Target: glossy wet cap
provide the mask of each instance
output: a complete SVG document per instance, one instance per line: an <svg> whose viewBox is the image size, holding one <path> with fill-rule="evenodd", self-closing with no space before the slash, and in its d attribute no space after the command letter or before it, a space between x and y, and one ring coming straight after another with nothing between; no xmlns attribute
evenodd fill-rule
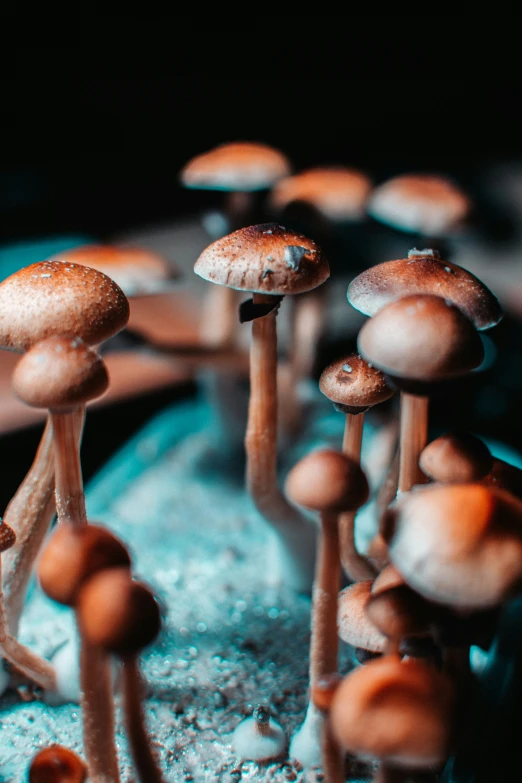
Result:
<svg viewBox="0 0 522 783"><path fill-rule="evenodd" d="M440 176L416 174L398 176L380 185L373 191L368 207L369 214L381 222L403 231L423 234L427 236L438 237L446 235L461 224L469 214L471 206L469 199L453 182Z"/></svg>
<svg viewBox="0 0 522 783"><path fill-rule="evenodd" d="M522 579L522 502L505 492L490 489L480 484L437 484L415 490L400 497L388 510L386 527L390 558L413 589L428 599L443 604L462 609L486 609L500 604L520 586Z"/></svg>
<svg viewBox="0 0 522 783"><path fill-rule="evenodd" d="M405 584L401 584L372 592L366 605L365 610L370 621L382 634L391 639L400 640L406 637L425 635L429 633L434 612L429 603Z"/></svg>
<svg viewBox="0 0 522 783"><path fill-rule="evenodd" d="M0 554L6 551L12 547L16 541L16 535L12 528L6 523L0 520Z"/></svg>
<svg viewBox="0 0 522 783"><path fill-rule="evenodd" d="M154 640L160 631L161 623L160 611L156 600L150 589L140 582L133 580L128 568L114 568L100 571L90 578L82 587L78 598L77 611L79 625L82 633L91 644L99 645L111 653L123 656L137 654Z"/></svg>
<svg viewBox="0 0 522 783"><path fill-rule="evenodd" d="M364 174L356 170L342 167L330 168L313 168L279 181L271 193L270 201L273 208L281 210L290 204L297 201L306 203L312 206L326 218L333 221L354 220L360 219L365 215L367 202L372 186L371 180Z"/></svg>
<svg viewBox="0 0 522 783"><path fill-rule="evenodd" d="M13 372L13 388L18 397L28 405L38 408L65 409L86 403L102 395L108 389L109 379L105 363L97 353L80 339L54 336L37 343L21 357Z"/></svg>
<svg viewBox="0 0 522 783"><path fill-rule="evenodd" d="M502 311L498 300L482 282L468 271L454 264L441 260L433 250L412 250L407 258L385 262L372 267L359 275L350 283L347 293L348 300L353 307L366 315L373 316L382 308L396 300L413 294L431 294L444 298L456 305L479 330L487 329L496 325L502 318Z"/></svg>
<svg viewBox="0 0 522 783"><path fill-rule="evenodd" d="M194 271L203 279L238 290L278 295L297 294L312 290L324 282L330 275L329 265L317 244L303 235L272 222L243 228L218 240L206 248L195 263Z"/></svg>
<svg viewBox="0 0 522 783"><path fill-rule="evenodd" d="M29 783L84 783L87 778L87 768L83 761L72 751L59 745L52 745L37 753L31 763L29 771Z"/></svg>
<svg viewBox="0 0 522 783"><path fill-rule="evenodd" d="M112 280L101 272L81 265L59 261L44 261L22 269L9 277L0 284L0 345L4 348L17 351L25 351L37 342L55 335L78 337L90 345L102 343L123 329L129 319L129 303L121 288Z"/></svg>
<svg viewBox="0 0 522 783"><path fill-rule="evenodd" d="M358 462L341 452L330 449L321 449L308 454L295 465L288 475L285 486L288 497L296 504L315 511L340 512L356 510L368 500L369 490L367 479Z"/></svg>
<svg viewBox="0 0 522 783"><path fill-rule="evenodd" d="M451 681L432 666L411 658L402 662L397 656L386 656L369 662L348 675L335 694L330 715L332 730L342 748L360 758L375 759L407 769L426 770L440 766L449 754L453 737L454 690Z"/></svg>
<svg viewBox="0 0 522 783"><path fill-rule="evenodd" d="M114 245L82 245L59 253L51 259L68 263L80 264L102 272L118 284L125 294L130 297L159 290L164 281L178 277L180 273L178 269L159 254L141 247L130 247Z"/></svg>
<svg viewBox="0 0 522 783"><path fill-rule="evenodd" d="M339 637L346 643L358 648L375 653L384 653L388 640L375 626L366 614L366 606L372 591L372 580L365 580L353 584L346 588L339 594L338 609L338 627Z"/></svg>
<svg viewBox="0 0 522 783"><path fill-rule="evenodd" d="M346 411L354 414L364 412L375 405L385 401L393 396L394 390L389 385L383 373L371 365L367 361L357 354L353 353L330 364L323 372L319 381L320 391L335 404L343 406L354 410Z"/></svg>
<svg viewBox="0 0 522 783"><path fill-rule="evenodd" d="M290 174L290 165L288 159L279 151L265 144L246 142L235 142L221 145L192 159L181 172L181 179L183 186L191 188L230 191L253 191L271 187L276 181Z"/></svg>
<svg viewBox="0 0 522 783"><path fill-rule="evenodd" d="M487 446L478 438L468 433L462 432L450 432L438 438L427 445L421 453L419 464L423 472L434 481L445 483L466 483L480 480L488 474L493 465L493 458Z"/></svg>
<svg viewBox="0 0 522 783"><path fill-rule="evenodd" d="M460 376L477 367L483 360L484 352L481 340L474 327L459 309L446 300L430 295L417 295L405 297L386 306L364 324L358 336L358 350L364 358L385 373L395 377L430 383Z"/></svg>
<svg viewBox="0 0 522 783"><path fill-rule="evenodd" d="M116 567L130 568L131 562L128 551L123 543L104 527L97 525L79 525L66 522L56 527L44 547L38 566L38 576L42 589L52 599L64 605L72 606L76 604L79 590L84 581L100 570Z"/></svg>

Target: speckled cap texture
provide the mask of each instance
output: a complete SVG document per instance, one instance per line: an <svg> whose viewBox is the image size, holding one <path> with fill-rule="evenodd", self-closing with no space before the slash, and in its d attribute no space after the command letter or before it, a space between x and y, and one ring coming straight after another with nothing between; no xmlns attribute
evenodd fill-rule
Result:
<svg viewBox="0 0 522 783"><path fill-rule="evenodd" d="M235 142L221 145L192 159L183 169L180 176L183 185L190 188L230 191L253 191L270 187L281 178L290 174L290 166L287 158L281 152L264 144L248 142Z"/></svg>
<svg viewBox="0 0 522 783"><path fill-rule="evenodd" d="M383 373L363 359L360 355L353 353L330 364L323 372L319 381L319 387L322 393L334 403L355 408L368 408L385 401L393 396L394 390L389 386Z"/></svg>

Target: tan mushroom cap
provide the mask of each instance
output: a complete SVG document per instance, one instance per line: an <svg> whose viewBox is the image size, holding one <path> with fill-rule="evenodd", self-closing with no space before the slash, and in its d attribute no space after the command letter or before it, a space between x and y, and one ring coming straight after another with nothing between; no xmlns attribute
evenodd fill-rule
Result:
<svg viewBox="0 0 522 783"><path fill-rule="evenodd" d="M347 299L353 307L366 315L373 316L382 308L394 301L403 297L415 294L430 294L439 296L455 304L469 319L477 329L482 330L495 326L502 319L502 311L498 300L482 282L468 271L454 264L441 260L433 250L412 250L407 258L385 262L372 267L358 275L350 284L347 291Z"/></svg>
<svg viewBox="0 0 522 783"><path fill-rule="evenodd" d="M342 452L331 449L321 449L308 454L295 465L287 476L285 487L288 497L296 504L315 511L324 512L340 512L356 510L367 501L369 494L369 486L365 475L358 462L352 459Z"/></svg>
<svg viewBox="0 0 522 783"><path fill-rule="evenodd" d="M318 245L303 235L283 227L276 223L268 223L243 228L216 241L206 248L195 263L194 272L205 280L237 290L275 295L298 294L311 290L322 284L330 275L329 265Z"/></svg>
<svg viewBox="0 0 522 783"><path fill-rule="evenodd" d="M290 165L288 159L279 151L265 144L246 142L235 142L221 145L192 159L183 169L180 176L183 186L191 188L230 191L253 191L270 187L281 178L290 175Z"/></svg>
<svg viewBox="0 0 522 783"><path fill-rule="evenodd" d="M6 551L12 547L16 541L16 535L12 528L6 523L0 520L0 554Z"/></svg>
<svg viewBox="0 0 522 783"><path fill-rule="evenodd" d="M438 438L427 445L421 453L419 464L423 472L434 481L445 483L465 483L478 481L487 475L493 466L493 459L487 446L479 439L469 433L459 432L450 432Z"/></svg>
<svg viewBox="0 0 522 783"><path fill-rule="evenodd" d="M481 339L471 323L458 308L448 301L432 295L417 295L405 297L386 306L364 324L358 336L358 349L365 359L387 374L401 378L425 382L437 382L464 374L481 364L484 354Z"/></svg>
<svg viewBox="0 0 522 783"><path fill-rule="evenodd" d="M44 261L22 269L9 277L0 284L0 345L4 348L17 351L25 351L37 342L57 334L80 338L90 345L101 343L124 329L129 317L129 307L128 300L119 286L102 272L77 264L55 261Z"/></svg>
<svg viewBox="0 0 522 783"><path fill-rule="evenodd" d="M372 183L369 177L359 171L343 167L320 167L307 170L279 181L272 192L270 200L273 208L281 210L294 201L300 201L308 203L327 218L333 221L352 220L361 219L365 214L367 201L372 187Z"/></svg>
<svg viewBox="0 0 522 783"><path fill-rule="evenodd" d="M400 497L388 510L389 550L390 558L413 589L430 600L456 608L469 609L484 609L498 605L519 587L522 579L522 502L505 492L492 490L480 484L442 485L437 484L413 491Z"/></svg>
<svg viewBox="0 0 522 783"><path fill-rule="evenodd" d="M383 373L357 354L353 353L330 364L323 372L319 381L319 387L321 392L334 403L356 409L361 408L366 410L370 407L385 401L393 396L394 390L389 386Z"/></svg>
<svg viewBox="0 0 522 783"><path fill-rule="evenodd" d="M366 605L372 593L372 580L366 580L353 584L340 592L338 604L338 627L339 637L346 643L356 648L360 648L375 653L383 653L387 646L388 640L372 623L366 613Z"/></svg>
<svg viewBox="0 0 522 783"><path fill-rule="evenodd" d="M18 397L29 406L39 408L60 409L84 404L102 395L108 387L109 381L106 365L98 354L81 340L55 336L34 344L21 358L15 368L13 375L13 388Z"/></svg>
<svg viewBox="0 0 522 783"><path fill-rule="evenodd" d="M400 640L406 637L417 636L424 636L429 634L434 612L432 606L422 597L416 593L407 584L400 584L372 592L366 605L365 611L370 621L382 634L391 639Z"/></svg>
<svg viewBox="0 0 522 783"><path fill-rule="evenodd" d="M373 191L368 208L369 214L376 219L397 229L409 232L415 232L429 236L438 237L447 234L464 221L470 211L471 205L467 196L451 181L440 176L416 174L418 175L404 175L393 178L379 186Z"/></svg>
<svg viewBox="0 0 522 783"><path fill-rule="evenodd" d="M180 272L160 254L140 247L128 247L113 245L83 245L59 253L51 259L68 263L80 264L102 272L117 283L127 296L153 292L161 289L161 285L168 279L172 279L179 276Z"/></svg>
<svg viewBox="0 0 522 783"><path fill-rule="evenodd" d="M453 733L454 690L451 681L432 666L417 660L409 659L401 662L396 656L387 656L372 661L350 673L344 680L334 696L330 716L333 733L343 748L359 757L375 759L409 769L432 769L444 762L450 751Z"/></svg>

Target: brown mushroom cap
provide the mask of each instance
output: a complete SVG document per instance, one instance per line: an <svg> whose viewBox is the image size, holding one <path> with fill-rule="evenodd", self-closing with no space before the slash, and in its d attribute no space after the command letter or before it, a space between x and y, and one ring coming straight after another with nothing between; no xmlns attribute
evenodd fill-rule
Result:
<svg viewBox="0 0 522 783"><path fill-rule="evenodd" d="M290 174L290 165L287 158L281 152L264 144L248 142L235 142L221 145L192 159L183 169L180 176L183 186L191 188L230 191L253 191L271 187L277 180Z"/></svg>
<svg viewBox="0 0 522 783"><path fill-rule="evenodd" d="M480 484L438 484L415 490L400 497L387 511L390 558L413 589L428 599L457 608L468 609L484 609L498 605L518 587L522 579L522 502L505 492L492 490Z"/></svg>
<svg viewBox="0 0 522 783"><path fill-rule="evenodd" d="M468 271L454 264L440 260L437 254L430 250L410 251L408 258L385 262L372 267L358 275L350 284L347 291L347 299L353 307L366 315L373 316L382 308L395 300L414 294L431 294L444 298L456 305L479 330L487 329L496 325L502 318L502 312L498 300L482 282Z"/></svg>
<svg viewBox="0 0 522 783"><path fill-rule="evenodd" d="M333 732L342 747L347 751L363 758L374 758L409 769L430 769L443 763L450 750L453 732L454 689L450 680L432 666L417 660L409 659L401 662L396 656L387 656L372 661L350 673L344 680L334 696L330 716Z"/></svg>
<svg viewBox="0 0 522 783"><path fill-rule="evenodd" d="M387 589L404 584L406 583L402 575L395 566L389 564L383 568L383 570L378 574L373 583L371 591L374 594Z"/></svg>
<svg viewBox="0 0 522 783"><path fill-rule="evenodd" d="M423 472L434 481L445 483L466 483L480 480L488 474L493 464L493 459L487 446L478 438L468 433L460 432L451 432L440 437L428 444L421 453L419 464Z"/></svg>
<svg viewBox="0 0 522 783"><path fill-rule="evenodd" d="M328 263L317 244L303 235L272 222L243 228L216 241L206 248L195 263L194 271L203 279L238 290L276 295L297 294L312 290L324 282L330 275Z"/></svg>
<svg viewBox="0 0 522 783"><path fill-rule="evenodd" d="M434 611L428 602L414 591L406 584L402 584L372 592L366 605L366 612L370 621L382 634L391 639L400 640L406 637L425 635L430 632L431 622L434 617Z"/></svg>
<svg viewBox="0 0 522 783"><path fill-rule="evenodd" d="M29 783L84 783L87 777L87 768L83 761L72 751L59 745L51 745L38 753L32 760L29 771Z"/></svg>
<svg viewBox="0 0 522 783"><path fill-rule="evenodd" d="M365 213L365 209L372 186L371 180L364 174L356 170L343 167L319 167L304 171L296 175L280 180L275 187L271 195L271 205L276 209L283 209L292 202L298 201L305 202L311 205L327 218L333 221L341 220L353 220L362 218Z"/></svg>
<svg viewBox="0 0 522 783"><path fill-rule="evenodd" d="M365 580L351 585L339 593L338 610L338 627L339 637L346 643L356 648L360 648L375 653L383 653L387 646L388 640L372 623L366 613L366 605L371 595L372 585L372 580Z"/></svg>
<svg viewBox="0 0 522 783"><path fill-rule="evenodd" d="M479 365L483 359L484 352L481 340L473 326L457 307L448 301L432 295L412 295L390 303L364 324L358 336L358 349L365 359L389 375L421 382L435 382L462 375Z"/></svg>
<svg viewBox="0 0 522 783"><path fill-rule="evenodd" d="M38 342L56 334L80 338L90 345L99 344L124 329L129 317L129 304L123 292L117 284L101 272L81 265L56 261L44 261L22 269L9 277L0 284L0 344L3 348L23 352Z"/></svg>
<svg viewBox="0 0 522 783"><path fill-rule="evenodd" d="M334 403L351 409L350 413L364 412L373 406L385 401L393 396L394 390L389 386L383 372L370 365L358 354L353 353L330 364L323 372L319 381L319 387L321 392Z"/></svg>
<svg viewBox="0 0 522 783"><path fill-rule="evenodd" d="M20 359L15 368L13 375L13 387L16 394L28 405L38 408L61 409L84 404L102 395L108 388L109 380L106 365L98 354L81 340L66 337L54 336L41 341L32 346Z"/></svg>
<svg viewBox="0 0 522 783"><path fill-rule="evenodd" d="M38 576L42 589L51 599L69 606L75 606L79 590L84 581L99 570L121 566L129 568L131 563L129 554L123 543L104 527L90 524L81 526L62 522L53 532L43 551L38 566Z"/></svg>
<svg viewBox="0 0 522 783"><path fill-rule="evenodd" d="M12 547L16 541L16 535L12 528L5 522L0 520L0 554L6 551Z"/></svg>
<svg viewBox="0 0 522 783"><path fill-rule="evenodd" d="M463 222L470 212L470 202L466 195L453 183L447 179L439 176L418 174L398 176L380 185L373 191L368 208L369 214L376 219L397 229L409 232L414 232L435 237L443 236Z"/></svg>
<svg viewBox="0 0 522 783"><path fill-rule="evenodd" d="M159 608L152 592L144 585L132 579L127 568L113 568L97 572L83 585L78 598L77 613L81 631L92 644L99 645L115 655L135 655L154 640L159 632L161 625Z"/></svg>
<svg viewBox="0 0 522 783"><path fill-rule="evenodd" d="M341 452L330 449L321 449L308 454L296 464L288 474L285 487L288 497L296 504L315 511L330 511L334 512L355 511L368 500L369 490L367 479L358 462Z"/></svg>

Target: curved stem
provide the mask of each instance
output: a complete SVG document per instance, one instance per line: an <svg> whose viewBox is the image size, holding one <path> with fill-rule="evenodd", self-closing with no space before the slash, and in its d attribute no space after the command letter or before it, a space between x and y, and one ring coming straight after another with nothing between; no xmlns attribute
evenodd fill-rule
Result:
<svg viewBox="0 0 522 783"><path fill-rule="evenodd" d="M398 492L407 492L416 484L425 482L425 477L419 467L419 455L426 445L428 440L428 398L401 392L400 449L400 462L398 488Z"/></svg>
<svg viewBox="0 0 522 783"><path fill-rule="evenodd" d="M312 582L315 544L315 532L311 523L287 501L277 485L276 463L277 447L277 353L276 312L275 311L253 321L250 367L250 396L247 429L245 443L247 458L247 484L249 492L259 512L272 526L277 535L282 559L286 562L282 578L288 585L300 591L309 591ZM272 301L272 297L254 293L254 303Z"/></svg>
<svg viewBox="0 0 522 783"><path fill-rule="evenodd" d="M84 419L85 411L84 406L80 406L68 412L50 411L50 417L53 429L56 483L56 502L58 521L62 522L66 520L74 524L86 524L87 520L79 451L81 438L79 434L79 421Z"/></svg>
<svg viewBox="0 0 522 783"><path fill-rule="evenodd" d="M142 682L137 662L135 657L128 657L123 660L123 680L125 720L127 733L131 749L132 756L137 769L139 780L143 783L164 783L164 779L152 751L149 738L146 731L142 705Z"/></svg>

